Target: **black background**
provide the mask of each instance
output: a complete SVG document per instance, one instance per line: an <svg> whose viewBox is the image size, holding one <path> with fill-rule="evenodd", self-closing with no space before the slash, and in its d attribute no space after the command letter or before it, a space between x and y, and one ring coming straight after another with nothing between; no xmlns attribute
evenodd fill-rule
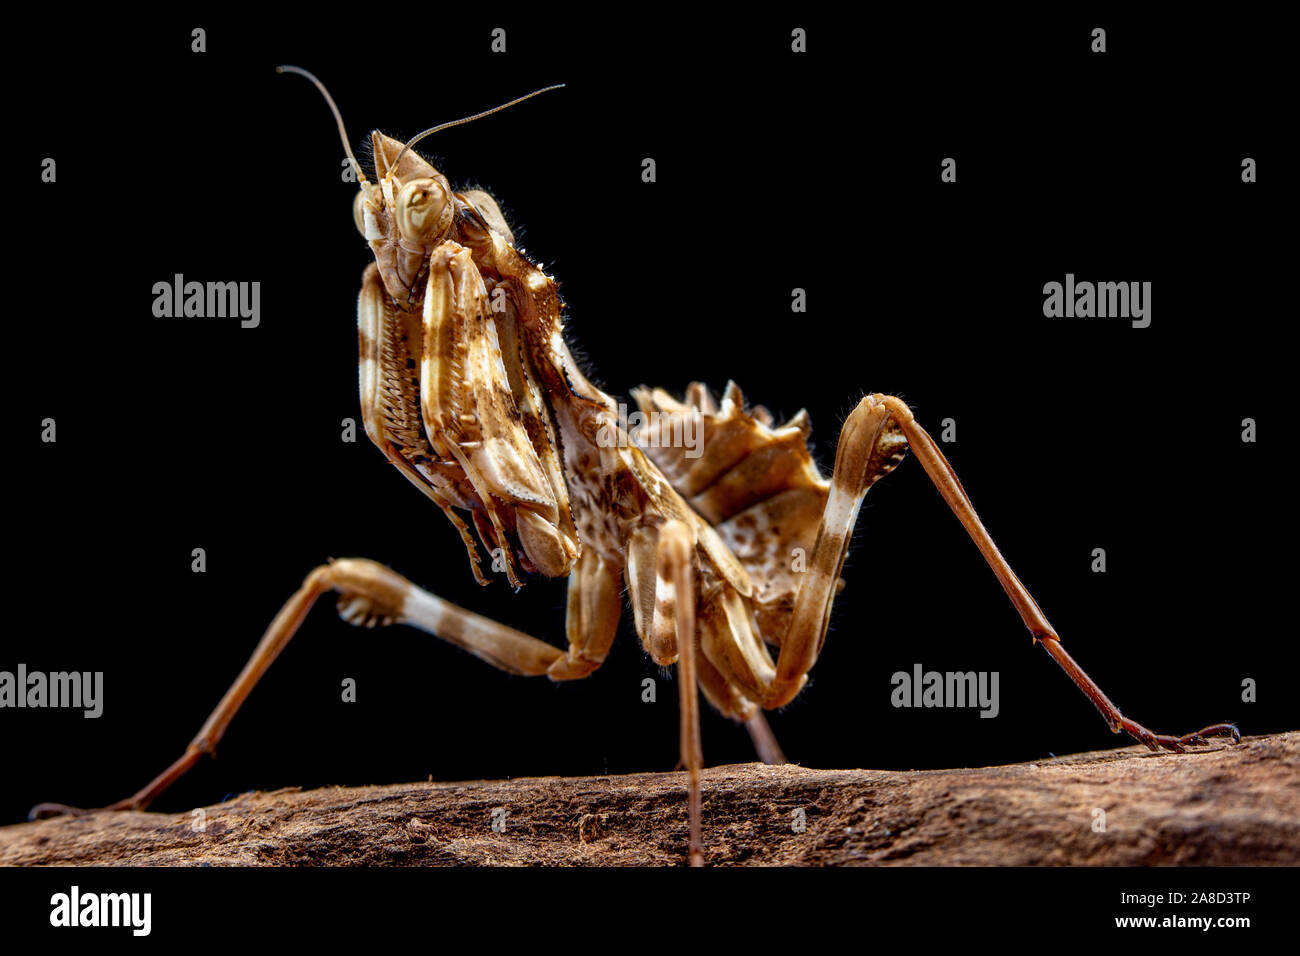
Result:
<svg viewBox="0 0 1300 956"><path fill-rule="evenodd" d="M1284 112L1272 30L1229 23L1135 24L1111 17L923 19L629 11L587 20L558 11L415 10L387 7L348 19L321 13L239 20L128 17L25 37L45 65L14 93L18 313L9 338L9 596L0 669L105 671L104 716L46 709L0 712L0 822L16 821L40 799L98 806L131 793L184 749L285 598L327 556L374 557L448 599L562 644L564 582L476 587L453 529L366 441L340 442L341 419L357 418L355 298L369 252L354 230L335 126L316 90L272 68L283 61L311 69L332 89L358 148L373 127L400 138L557 81L567 88L423 142L422 150L455 184L492 190L530 256L563 281L571 339L607 391L729 380L782 417L807 407L821 464L829 471L840 423L865 391L900 394L933 433L951 416L959 439L945 449L988 527L1079 661L1129 716L1170 734L1235 719L1247 735L1292 729L1291 525L1281 450L1291 434L1290 263L1282 254ZM218 749L155 804L176 812L249 789L669 769L676 761L676 690L638 646L628 618L606 666L577 684L509 677L418 631L359 631L337 620L330 603L316 611L250 698ZM862 511L827 643L806 691L770 721L791 760L816 767L929 768L996 764L1124 744L1030 638L976 551L913 460L872 490ZM1083 280L1152 281L1153 325L1044 319L1042 286L1070 272ZM1002 712L893 709L889 675L919 662L929 669L999 671ZM261 281L261 323L152 317L152 285L177 273L199 281ZM745 730L707 712L703 752L711 765L754 759ZM1089 53L1092 26L1108 27L1108 53ZM794 25L809 29L809 53L789 53ZM808 314L790 315L792 287L808 289ZM492 27L507 28L508 53L489 52ZM38 182L43 157L57 158L57 184ZM1244 156L1258 160L1260 183L1240 182ZM58 420L58 444L38 441L43 418ZM1259 421L1259 443L1240 442L1242 418ZM958 159L958 183L938 181L945 156ZM190 53L193 26L206 27L208 53ZM658 703L641 702L644 677L659 677ZM192 548L207 549L208 573L190 572ZM1092 548L1106 548L1108 573L1090 572ZM1257 680L1259 703L1241 702L1242 679ZM358 681L358 703L340 702L343 679ZM640 181L645 156L657 159L658 182Z"/></svg>

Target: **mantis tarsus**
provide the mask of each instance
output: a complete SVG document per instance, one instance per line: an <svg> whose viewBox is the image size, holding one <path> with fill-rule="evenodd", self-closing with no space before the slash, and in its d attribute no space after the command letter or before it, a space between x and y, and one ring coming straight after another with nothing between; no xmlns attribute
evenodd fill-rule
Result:
<svg viewBox="0 0 1300 956"><path fill-rule="evenodd" d="M486 585L478 541L514 588L532 575L569 580L565 650L448 603L373 560L341 559L314 569L273 620L243 671L180 758L140 791L108 809L143 809L217 744L243 701L324 593L336 590L344 619L367 627L400 623L420 628L512 673L568 680L586 677L604 662L617 630L626 585L637 634L655 663L679 667L680 751L688 776L690 861L702 862L698 689L723 714L746 723L764 760L780 759L761 710L783 707L800 692L821 648L857 512L870 485L897 466L909 447L981 552L1030 632L1098 708L1114 732L1125 731L1152 749L1180 750L1211 735L1239 735L1232 724L1216 724L1180 737L1155 734L1122 714L1064 650L1057 633L997 549L944 455L901 400L877 393L862 398L841 429L832 476L821 476L808 450L809 420L802 412L780 426L729 383L720 403L699 383L680 402L660 389L633 391L647 424L625 429L615 400L587 380L566 345L556 282L520 251L496 201L480 189L461 192L410 147L438 126L405 143L374 132L375 182L367 178L352 153L338 108L314 75L286 66L313 81L327 99L360 186L354 205L356 224L375 257L364 273L358 305L361 401L366 432L394 467L447 515L464 543L476 579ZM68 809L42 804L36 815Z"/></svg>

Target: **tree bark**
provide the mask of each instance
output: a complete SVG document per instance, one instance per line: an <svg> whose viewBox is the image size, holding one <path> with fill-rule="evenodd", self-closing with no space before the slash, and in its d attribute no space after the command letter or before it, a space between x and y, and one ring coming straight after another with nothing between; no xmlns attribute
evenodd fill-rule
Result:
<svg viewBox="0 0 1300 956"><path fill-rule="evenodd" d="M790 865L1297 865L1300 857L1300 731L1173 755L1133 747L1000 767L928 771L813 770L796 766L735 765L708 769L704 775L704 831L708 863ZM683 773L649 773L621 776L414 784L255 793L186 814L96 812L0 828L0 865L682 865L686 859L686 793Z"/></svg>

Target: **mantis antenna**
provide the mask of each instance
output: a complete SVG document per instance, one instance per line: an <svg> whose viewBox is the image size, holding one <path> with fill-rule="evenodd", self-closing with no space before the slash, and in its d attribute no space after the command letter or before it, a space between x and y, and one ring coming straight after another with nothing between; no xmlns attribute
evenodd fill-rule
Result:
<svg viewBox="0 0 1300 956"><path fill-rule="evenodd" d="M351 163L360 183L364 183L368 181L352 151L341 114L329 92L321 81L311 73L299 67L288 65L281 65L276 67L276 73L295 73L303 76L315 85L323 95L336 120L340 136L348 158Z"/></svg>
<svg viewBox="0 0 1300 956"><path fill-rule="evenodd" d="M561 83L542 88L488 110L463 118L438 125L425 130L418 134L406 143L396 160L388 167L390 172L397 167L404 155L415 143L432 134L448 128L469 123L501 111L545 92L562 88L566 85Z"/></svg>

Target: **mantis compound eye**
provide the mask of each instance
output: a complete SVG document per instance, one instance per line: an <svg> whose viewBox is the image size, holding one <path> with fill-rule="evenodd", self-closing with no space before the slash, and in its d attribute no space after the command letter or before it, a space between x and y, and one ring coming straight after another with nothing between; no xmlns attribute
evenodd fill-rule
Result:
<svg viewBox="0 0 1300 956"><path fill-rule="evenodd" d="M396 223L401 236L408 241L425 243L441 233L450 224L451 212L446 191L440 183L431 178L415 179L402 186L396 197L395 204Z"/></svg>
<svg viewBox="0 0 1300 956"><path fill-rule="evenodd" d="M364 238L366 235L365 218L364 213L366 198L366 194L364 189L358 191L353 203L353 208L354 222L358 230Z"/></svg>

